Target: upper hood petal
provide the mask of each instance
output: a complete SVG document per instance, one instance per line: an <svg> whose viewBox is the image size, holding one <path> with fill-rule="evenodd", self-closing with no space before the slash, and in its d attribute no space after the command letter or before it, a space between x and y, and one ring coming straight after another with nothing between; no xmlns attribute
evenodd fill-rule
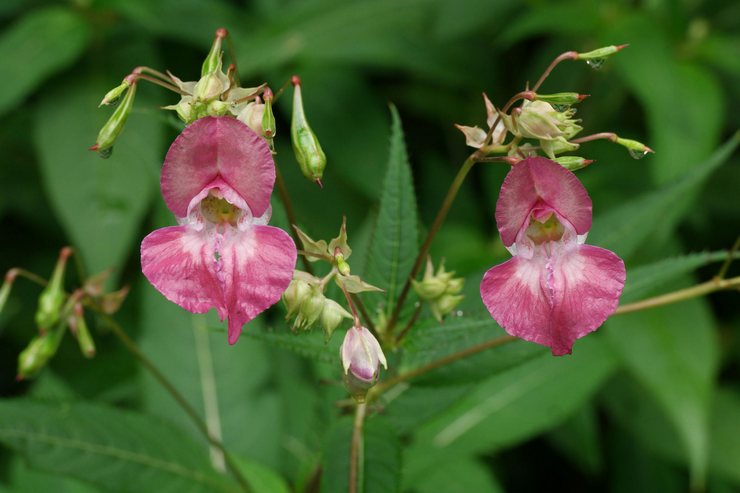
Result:
<svg viewBox="0 0 740 493"><path fill-rule="evenodd" d="M556 163L542 157L529 157L513 166L503 182L496 207L495 217L501 237L505 246L509 246L514 243L521 228L525 227L530 213L535 206L540 205L554 209L562 218L568 221L579 235L587 232L591 228L592 214L592 202L586 190L574 174Z"/></svg>
<svg viewBox="0 0 740 493"><path fill-rule="evenodd" d="M275 178L274 162L267 143L245 125L232 117L208 117L197 120L186 128L175 140L168 151L162 170L161 187L164 199L170 210L178 217L186 217L191 200L215 179L219 177L245 200L254 216L261 216L268 208Z"/></svg>

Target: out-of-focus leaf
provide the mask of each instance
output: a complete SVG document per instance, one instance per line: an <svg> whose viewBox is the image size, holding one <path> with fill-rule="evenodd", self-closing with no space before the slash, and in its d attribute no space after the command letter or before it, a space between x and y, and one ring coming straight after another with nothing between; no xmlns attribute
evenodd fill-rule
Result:
<svg viewBox="0 0 740 493"><path fill-rule="evenodd" d="M431 386L407 385L402 384L397 386L392 390L381 396L381 400L384 410L384 416L399 434L409 433L430 419L449 408L472 389L474 384L466 384L454 386Z"/></svg>
<svg viewBox="0 0 740 493"><path fill-rule="evenodd" d="M600 18L603 4L586 0L546 3L539 4L529 9L518 12L518 16L504 25L498 41L505 45L509 45L533 35L539 35L547 33L563 35L586 34L594 31L601 23ZM579 22L574 22L575 18Z"/></svg>
<svg viewBox="0 0 740 493"><path fill-rule="evenodd" d="M244 459L240 457L236 457L237 466L247 480L253 493L289 493L290 489L285 480L272 470L258 463Z"/></svg>
<svg viewBox="0 0 740 493"><path fill-rule="evenodd" d="M151 491L170 492L234 492L239 490L233 482L209 469L207 457L202 448L190 440L179 430L145 415L91 404L51 403L18 399L0 401L0 441L21 453L33 467L49 472L83 479L110 491L131 492Z"/></svg>
<svg viewBox="0 0 740 493"><path fill-rule="evenodd" d="M644 13L624 17L604 31L603 37L605 44L631 42L633 46L613 58L613 62L616 69L646 109L650 127L649 145L657 152L649 158L649 164L657 182L662 184L688 173L706 159L718 143L725 105L722 91L712 74L696 65L676 59L676 49L672 44L668 27L664 23Z"/></svg>
<svg viewBox="0 0 740 493"><path fill-rule="evenodd" d="M401 288L412 266L418 250L417 209L412 177L401 124L401 120L395 107L391 106L392 122L389 154L377 223L371 244L367 273L367 281L386 290L384 294L376 296L385 298L384 311L388 316L393 309Z"/></svg>
<svg viewBox="0 0 740 493"><path fill-rule="evenodd" d="M686 211L684 199L697 190L710 174L730 157L740 142L740 132L734 135L707 160L688 171L679 179L658 190L636 198L597 217L589 236L589 242L614 251L624 258L629 258L656 229L664 233L669 232Z"/></svg>
<svg viewBox="0 0 740 493"><path fill-rule="evenodd" d="M434 451L446 450L445 457L451 454L466 455L497 450L512 445L553 427L568 417L585 402L612 373L616 366L616 362L607 345L603 344L598 337L593 336L581 340L572 356L556 358L549 355L539 357L505 372L500 373L476 385L469 393L446 412L422 426L416 435L415 447L431 450L430 457L435 457Z"/></svg>
<svg viewBox="0 0 740 493"><path fill-rule="evenodd" d="M736 77L740 76L740 36L727 36L720 34L716 34L708 37L699 44L696 49L699 56L723 70Z"/></svg>
<svg viewBox="0 0 740 493"><path fill-rule="evenodd" d="M0 492L7 493L22 493L43 492L66 493L95 493L100 491L90 485L77 480L43 472L29 468L18 455L10 463L8 477L10 486L7 490L0 486Z"/></svg>
<svg viewBox="0 0 740 493"><path fill-rule="evenodd" d="M44 184L56 213L74 245L81 254L90 272L98 272L110 267L120 268L124 259L138 242L138 228L157 186L159 167L161 160L161 126L155 120L132 113L110 159L104 160L87 149L93 142L100 128L109 116L110 111L97 108L100 98L109 88L103 81L87 78L50 90L40 102L34 132L35 144L39 154ZM137 104L147 104L138 99Z"/></svg>
<svg viewBox="0 0 740 493"><path fill-rule="evenodd" d="M55 7L35 11L22 18L3 33L0 39L0 80L0 115L15 107L44 80L74 62L83 52L87 44L89 33L87 24L82 17L71 10Z"/></svg>
<svg viewBox="0 0 740 493"><path fill-rule="evenodd" d="M434 28L435 39L450 40L473 32L482 28L489 30L495 30L506 23L506 19L519 4L511 0L491 2L481 2L477 0L459 0L453 3L443 0L435 2L437 10Z"/></svg>
<svg viewBox="0 0 740 493"><path fill-rule="evenodd" d="M584 406L548 435L549 440L585 472L592 475L600 473L603 469L604 460L601 448L601 439L599 435L599 424L595 406L589 404Z"/></svg>
<svg viewBox="0 0 740 493"><path fill-rule="evenodd" d="M606 335L624 364L639 382L653 395L667 417L677 429L685 452L689 460L692 479L695 485L702 484L705 477L709 451L709 414L713 391L713 382L718 363L718 356L713 327L713 320L704 300L691 300L667 307L663 307L612 317L607 323ZM681 287L687 283L680 282Z"/></svg>
<svg viewBox="0 0 740 493"><path fill-rule="evenodd" d="M339 347L342 340L341 334L334 335L327 343L323 334L319 329L295 334L286 329L282 330L259 327L254 327L245 332L242 337L263 342L270 345L291 351L299 355L319 362L333 364L338 362Z"/></svg>
<svg viewBox="0 0 740 493"><path fill-rule="evenodd" d="M359 490L368 493L392 493L400 490L401 474L401 444L393 429L379 417L372 417L365 422L363 433L363 450L360 456L364 460L363 475L363 483ZM347 417L337 421L328 432L326 440L321 485L321 491L325 493L348 491L349 479L350 455L353 427L353 418Z"/></svg>
<svg viewBox="0 0 740 493"><path fill-rule="evenodd" d="M503 489L492 475L491 470L475 458L465 457L452 457L441 467L434 467L404 475L405 491L414 491L420 493L433 493L457 491L461 492L490 493L504 493Z"/></svg>
<svg viewBox="0 0 740 493"><path fill-rule="evenodd" d="M404 358L400 371L422 366L433 361L477 345L506 336L505 332L490 316L487 312L481 310L475 313L469 313L462 316L450 316L441 324L432 320L418 325L411 330L404 345ZM440 368L414 380L416 385L447 385L463 383L484 379L530 360L547 352L543 347L521 340L517 340L462 359Z"/></svg>

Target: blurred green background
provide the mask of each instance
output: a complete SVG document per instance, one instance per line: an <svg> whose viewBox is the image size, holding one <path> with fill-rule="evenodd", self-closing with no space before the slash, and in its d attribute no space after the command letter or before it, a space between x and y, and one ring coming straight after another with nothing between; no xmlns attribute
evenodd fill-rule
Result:
<svg viewBox="0 0 740 493"><path fill-rule="evenodd" d="M606 44L631 44L597 71L574 61L561 64L543 86L543 92L575 91L593 95L578 108L586 134L609 130L645 142L657 152L637 162L622 148L606 142L587 143L578 154L598 161L578 174L594 199L595 225L591 241L615 249L632 269L674 256L729 248L740 232L740 158L735 153L720 167L658 203L632 201L690 175L737 131L740 121L740 3L729 0L566 1L322 0L111 0L64 2L4 0L0 6L0 272L18 265L48 277L61 245L75 246L88 273L114 267L116 283L132 285L131 295L117 317L177 385L202 409L202 346L212 351L223 427L225 444L257 467L273 469L298 491L310 490L315 465L337 454L324 428L336 418L333 401L345 396L338 380L337 334L319 364L256 338L227 349L224 333L204 333L187 313L166 302L141 278L138 245L149 230L172 221L159 196L158 173L167 147L178 131L176 118L156 108L179 100L157 87L140 83L135 110L108 161L87 150L111 110L96 108L103 94L138 64L171 71L184 80L195 80L216 28L227 27L233 37L242 81L249 86L266 80L276 89L294 72L302 77L306 111L329 159L322 190L301 177L288 143L290 97L278 101L278 158L303 228L314 237L331 238L346 214L356 270L372 233L386 167L391 122L389 102L399 109L412 170L422 232L430 224L455 172L470 150L452 123L485 125L482 90L499 106L537 77L554 57L565 50L587 51ZM614 319L590 342L577 343L572 365L555 369L547 359L532 359L481 380L414 386L382 424L369 421L367 447L376 448L393 481L368 484L366 491L677 491L703 483L708 491L724 493L740 488L740 313L737 293L723 293L671 307ZM4 399L21 396L42 401L90 401L153 414L191 429L189 421L102 326L97 329L98 357L85 361L69 337L49 369L35 382L15 383L16 357L35 332L33 318L38 288L20 279L0 317L0 387ZM482 272L508 256L498 240L493 213L505 166L478 164L467 180L431 253L468 279L464 310L481 310L476 286ZM129 491L42 460L31 469L7 448L0 454L0 483L6 491ZM487 412L475 435L435 449L433 435L465 413L450 407L473 394ZM712 277L720 266L716 262L650 287L664 293ZM4 400L0 405L0 441L9 444L8 431L17 418ZM276 331L288 331L277 310L265 319ZM95 483L57 479L50 470ZM277 204L274 224L287 224ZM496 357L498 353L485 353L471 364ZM325 475L322 490L335 490ZM533 383L531 375L549 375Z"/></svg>

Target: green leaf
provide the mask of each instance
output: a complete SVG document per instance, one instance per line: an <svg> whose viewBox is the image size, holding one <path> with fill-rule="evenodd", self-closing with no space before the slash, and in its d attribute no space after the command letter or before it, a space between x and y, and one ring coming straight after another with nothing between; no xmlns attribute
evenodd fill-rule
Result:
<svg viewBox="0 0 740 493"><path fill-rule="evenodd" d="M88 77L50 90L40 102L36 117L34 136L46 190L56 214L77 250L81 253L89 272L98 272L110 267L120 269L127 255L134 249L138 250L139 228L150 201L158 187L159 164L162 160L161 147L161 126L153 119L136 113L132 114L110 158L105 160L87 149L94 141L98 131L109 115L109 110L96 108L100 98L110 88L105 81ZM147 104L138 99L136 104Z"/></svg>
<svg viewBox="0 0 740 493"><path fill-rule="evenodd" d="M713 383L718 364L718 357L712 317L704 300L695 299L672 305L613 317L608 320L604 331L627 369L654 397L681 437L683 448L689 460L693 485L703 484L709 452L709 415L713 389ZM673 285L677 287L685 286L688 282L680 282Z"/></svg>
<svg viewBox="0 0 740 493"><path fill-rule="evenodd" d="M98 493L101 491L91 485L78 480L62 477L58 475L52 474L31 469L19 455L15 455L11 461L9 467L8 482L11 486L10 490L5 490L0 485L0 492L42 492L67 493Z"/></svg>
<svg viewBox="0 0 740 493"><path fill-rule="evenodd" d="M0 39L0 74L4 74L0 80L0 116L17 105L40 84L49 77L71 64L82 54L88 42L89 30L86 21L75 12L64 8L53 7L37 10L27 15L7 29Z"/></svg>
<svg viewBox="0 0 740 493"><path fill-rule="evenodd" d="M392 123L389 155L377 223L371 244L367 275L367 281L386 290L384 308L386 315L390 315L400 292L401 287L405 282L418 250L417 212L411 171L406 150L400 118L395 107L391 106Z"/></svg>
<svg viewBox="0 0 740 493"><path fill-rule="evenodd" d="M249 339L253 339L279 348L288 350L302 356L318 362L333 364L338 364L339 349L342 339L341 334L336 335L326 342L324 334L319 330L314 330L307 332L292 333L287 327L280 330L261 327L254 327L246 331L242 336Z"/></svg>
<svg viewBox="0 0 740 493"><path fill-rule="evenodd" d="M404 483L406 487L404 491L411 490L419 493L460 492L465 491L479 493L501 493L505 492L492 475L490 468L474 458L466 457L451 457L444 462L444 467L432 467L409 473L404 470Z"/></svg>
<svg viewBox="0 0 740 493"><path fill-rule="evenodd" d="M358 490L367 493L390 493L400 491L401 473L401 445L398 437L390 426L380 417L367 418L364 424L363 437L363 449L360 455L364 461L362 472L363 484ZM327 434L323 463L321 491L327 493L347 491L349 483L350 454L353 429L353 418L348 417L337 420Z"/></svg>
<svg viewBox="0 0 740 493"><path fill-rule="evenodd" d="M570 418L548 435L548 439L576 465L586 473L595 476L602 472L604 459L602 452L597 412L594 405L586 404Z"/></svg>
<svg viewBox="0 0 740 493"><path fill-rule="evenodd" d="M283 478L270 469L256 462L247 460L240 457L235 457L237 466L244 476L248 479L249 485L253 493L290 493L290 488Z"/></svg>
<svg viewBox="0 0 740 493"><path fill-rule="evenodd" d="M421 427L417 433L414 447L429 450L432 458L435 451L446 450L445 456L452 454L466 455L497 450L525 440L562 422L580 407L616 369L616 361L605 344L596 336L590 336L580 341L573 355L565 357L542 356L494 376L478 384L449 410Z"/></svg>
<svg viewBox="0 0 740 493"><path fill-rule="evenodd" d="M623 258L630 258L649 236L657 230L664 234L669 233L686 211L686 207L677 205L686 203L685 199L698 189L712 172L725 162L732 154L740 142L740 132L734 135L708 159L687 172L679 179L668 185L630 201L597 217L589 234L589 242L614 251Z"/></svg>
<svg viewBox="0 0 740 493"><path fill-rule="evenodd" d="M22 399L0 401L0 441L21 453L34 468L49 472L77 478L93 483L109 491L134 492L149 491L176 492L234 492L239 490L234 483L208 468L207 457L202 448L190 440L179 430L149 416L97 405L78 403L51 403Z"/></svg>

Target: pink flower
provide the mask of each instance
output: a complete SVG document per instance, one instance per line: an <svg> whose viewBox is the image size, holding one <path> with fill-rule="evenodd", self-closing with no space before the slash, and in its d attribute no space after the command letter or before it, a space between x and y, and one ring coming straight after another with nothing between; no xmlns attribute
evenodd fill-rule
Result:
<svg viewBox="0 0 740 493"><path fill-rule="evenodd" d="M545 158L532 156L515 165L504 180L496 207L496 220L503 243L515 257L488 270L481 283L481 296L492 317L510 334L551 348L553 355L570 355L574 341L597 329L616 308L626 279L623 261L611 251L583 244L592 222L592 203L585 189L572 172Z"/></svg>
<svg viewBox="0 0 740 493"><path fill-rule="evenodd" d="M221 319L228 318L228 340L231 345L238 340L243 325L279 300L291 281L297 255L296 247L289 235L280 229L266 225L271 215L270 200L275 178L274 163L267 143L240 121L229 117L206 117L193 122L175 140L167 153L161 175L161 186L165 203L177 218L180 225L156 230L144 239L141 246L142 270L147 279L169 300L194 313L204 313L215 307Z"/></svg>
<svg viewBox="0 0 740 493"><path fill-rule="evenodd" d="M340 354L345 374L349 372L356 378L362 382L371 384L375 382L381 364L387 369L387 363L383 352L377 340L366 327L356 326L349 329L346 334L340 349Z"/></svg>

